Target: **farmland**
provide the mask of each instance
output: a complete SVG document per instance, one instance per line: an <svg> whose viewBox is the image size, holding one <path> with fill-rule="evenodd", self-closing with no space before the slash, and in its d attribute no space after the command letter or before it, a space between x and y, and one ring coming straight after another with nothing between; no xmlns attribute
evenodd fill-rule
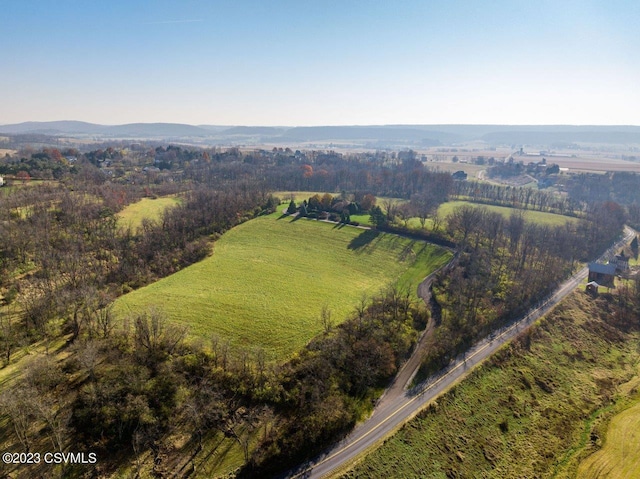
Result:
<svg viewBox="0 0 640 479"><path fill-rule="evenodd" d="M450 253L432 245L374 231L302 219L296 220L274 213L245 223L229 231L215 243L213 256L146 287L121 297L116 303L116 311L123 315L157 305L175 323L187 326L193 335L208 338L218 335L237 346L263 348L270 358L282 359L291 355L322 330L320 315L323 306L329 307L334 322L342 322L364 296L370 296L394 283L413 292L421 279L449 259Z"/></svg>

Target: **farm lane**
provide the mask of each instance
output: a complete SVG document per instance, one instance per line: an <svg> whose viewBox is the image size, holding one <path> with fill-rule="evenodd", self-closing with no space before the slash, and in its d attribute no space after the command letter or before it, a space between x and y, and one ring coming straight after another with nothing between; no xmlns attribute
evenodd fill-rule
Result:
<svg viewBox="0 0 640 479"><path fill-rule="evenodd" d="M405 374L413 368L408 364L416 357L420 357L421 346L417 346L410 359L378 403L371 416L353 430L351 434L318 457L283 476L289 479L299 478L316 479L327 477L352 463L355 459L378 444L414 416L431 401L447 390L506 343L522 333L537 320L552 309L565 297L580 285L589 270L585 267L561 284L551 296L524 316L479 342L454 361L444 370L410 390L404 389L409 380ZM606 251L599 259L604 260L610 259L617 249L630 242L637 232L625 226L625 236Z"/></svg>
<svg viewBox="0 0 640 479"><path fill-rule="evenodd" d="M406 389L417 373L422 361L422 353L432 336L435 330L435 321L431 316L425 329L421 334L419 339L410 357L403 365L390 385L377 401L376 408L383 408L387 404L392 404L404 395ZM417 292L418 296L422 299L428 308L431 297L431 285L436 275L440 272L451 268L457 262L458 256L457 253L449 262L423 279L423 281L418 285Z"/></svg>

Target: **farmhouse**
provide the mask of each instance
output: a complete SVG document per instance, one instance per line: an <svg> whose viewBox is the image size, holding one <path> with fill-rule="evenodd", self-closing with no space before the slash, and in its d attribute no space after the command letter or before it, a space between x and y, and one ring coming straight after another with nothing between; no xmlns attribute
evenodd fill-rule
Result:
<svg viewBox="0 0 640 479"><path fill-rule="evenodd" d="M607 264L595 263L588 263L589 270L588 281L590 282L594 281L601 285L609 287L613 287L616 271L616 264L612 263Z"/></svg>

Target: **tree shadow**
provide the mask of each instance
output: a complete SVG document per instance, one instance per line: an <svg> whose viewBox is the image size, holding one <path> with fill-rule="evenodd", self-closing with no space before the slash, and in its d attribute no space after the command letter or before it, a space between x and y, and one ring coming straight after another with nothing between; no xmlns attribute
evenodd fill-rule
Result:
<svg viewBox="0 0 640 479"><path fill-rule="evenodd" d="M415 240L411 240L402 250L399 254L398 258L400 262L404 262L408 260L416 260L417 256L413 249L417 242Z"/></svg>
<svg viewBox="0 0 640 479"><path fill-rule="evenodd" d="M370 246L373 241L380 236L380 232L376 230L365 230L351 241L348 246L348 249L355 250L362 250Z"/></svg>

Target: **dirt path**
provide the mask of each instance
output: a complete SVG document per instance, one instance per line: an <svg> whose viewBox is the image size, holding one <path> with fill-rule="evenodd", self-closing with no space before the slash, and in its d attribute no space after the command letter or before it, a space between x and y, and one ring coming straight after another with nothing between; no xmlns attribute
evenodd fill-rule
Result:
<svg viewBox="0 0 640 479"><path fill-rule="evenodd" d="M389 387L377 401L377 407L382 407L387 404L395 401L404 394L406 390L417 373L422 361L424 351L435 330L435 321L432 314L425 329L421 334L419 339L410 358L405 362ZM430 308L431 294L431 286L436 275L442 271L452 268L457 262L458 258L457 253L448 263L424 278L422 282L418 285L417 294L424 302L427 308Z"/></svg>

